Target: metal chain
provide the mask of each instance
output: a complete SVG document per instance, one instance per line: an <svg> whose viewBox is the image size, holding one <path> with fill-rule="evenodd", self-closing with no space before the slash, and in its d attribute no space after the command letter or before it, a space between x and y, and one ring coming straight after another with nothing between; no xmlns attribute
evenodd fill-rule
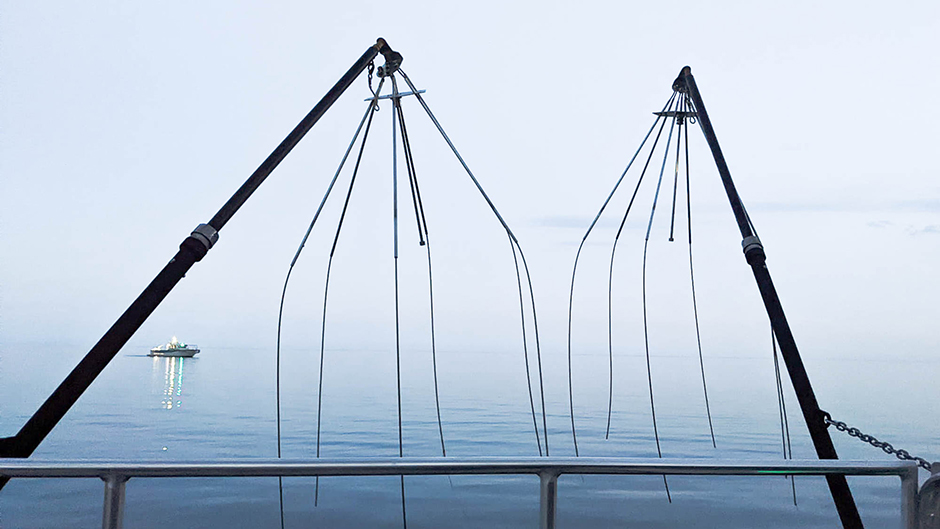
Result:
<svg viewBox="0 0 940 529"><path fill-rule="evenodd" d="M823 419L827 426L831 425L835 426L838 431L845 432L850 436L869 444L874 447L879 448L887 454L894 454L899 460L915 461L918 466L928 471L932 471L932 464L926 460L920 457L914 456L905 450L901 449L896 449L889 443L880 441L873 436L863 433L855 427L849 427L846 423L832 419L828 412L823 412Z"/></svg>
<svg viewBox="0 0 940 529"><path fill-rule="evenodd" d="M374 61L369 61L367 73L368 85L371 93L373 94L373 98L376 98L376 93L372 86L373 74L375 67ZM376 100L375 106L375 110L378 111L378 105Z"/></svg>
<svg viewBox="0 0 940 529"><path fill-rule="evenodd" d="M373 95L373 111L377 113L380 109L378 102L378 98L376 93L372 86L373 74L375 67L374 61L370 61L367 71L368 77L368 84L370 91ZM381 90L381 82L379 87Z"/></svg>

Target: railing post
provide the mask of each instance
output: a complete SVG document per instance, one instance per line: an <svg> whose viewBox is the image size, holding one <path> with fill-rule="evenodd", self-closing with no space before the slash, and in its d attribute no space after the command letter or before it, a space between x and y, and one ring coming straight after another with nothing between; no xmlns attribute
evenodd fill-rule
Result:
<svg viewBox="0 0 940 529"><path fill-rule="evenodd" d="M101 477L105 482L102 529L121 529L123 525L123 520L125 497L125 487L128 477L116 474L111 474Z"/></svg>
<svg viewBox="0 0 940 529"><path fill-rule="evenodd" d="M558 472L543 471L539 473L540 481L540 518L539 527L542 529L555 529L555 524L557 501L557 486Z"/></svg>
<svg viewBox="0 0 940 529"><path fill-rule="evenodd" d="M901 525L902 529L917 529L917 520L918 478L918 468L913 466L900 476L901 480Z"/></svg>

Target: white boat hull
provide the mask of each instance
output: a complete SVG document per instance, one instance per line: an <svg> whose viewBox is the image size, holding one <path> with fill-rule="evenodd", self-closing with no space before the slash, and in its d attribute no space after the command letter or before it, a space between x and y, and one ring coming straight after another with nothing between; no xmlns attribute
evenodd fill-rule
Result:
<svg viewBox="0 0 940 529"><path fill-rule="evenodd" d="M173 357L192 357L199 352L199 349L183 350L156 350L152 349L148 355L148 356Z"/></svg>

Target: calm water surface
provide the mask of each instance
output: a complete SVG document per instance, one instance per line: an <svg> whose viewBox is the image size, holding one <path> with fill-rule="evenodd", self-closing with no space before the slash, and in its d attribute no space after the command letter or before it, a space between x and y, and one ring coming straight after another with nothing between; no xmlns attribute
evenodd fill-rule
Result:
<svg viewBox="0 0 940 529"><path fill-rule="evenodd" d="M173 462L276 457L273 350L205 347L195 359L149 358L144 345L127 346L35 453L35 459L126 459ZM669 480L673 503L667 502L660 477L567 476L560 478L559 525L563 527L836 527L839 523L822 477L796 479L797 506L787 478L675 477ZM781 440L771 356L756 351L753 356L706 358L717 449L712 448L705 417L697 355L683 354L653 358L653 375L662 449L665 458L780 460ZM438 357L444 432L449 457L537 455L521 352L440 351ZM940 422L927 397L934 395L940 361L918 360L916 369L890 361L807 357L806 363L821 402L835 415L916 454L938 458ZM322 458L393 457L398 454L394 351L327 350L323 401ZM278 527L277 479L189 479L133 479L127 486L126 526L133 528L198 527ZM611 438L604 440L607 414L607 357L600 353L576 356L575 389L579 447L583 456L655 457L643 356L615 357L616 380ZM538 508L537 477L406 477L408 527L536 527ZM313 506L314 479L285 479L287 527L401 527L398 477L322 479L318 507ZM1 528L100 527L102 486L99 480L19 480L13 480L0 494ZM83 354L82 348L35 344L5 345L0 350L0 435L12 435ZM285 349L282 386L284 458L309 459L316 455L316 349ZM402 360L405 455L426 457L440 456L429 351L405 349ZM563 351L546 350L546 394L551 455L573 456ZM862 514L869 527L896 527L900 518L898 478L849 478ZM794 456L812 459L813 452L792 393L787 393ZM834 437L838 452L845 459L889 460L887 456L850 438Z"/></svg>

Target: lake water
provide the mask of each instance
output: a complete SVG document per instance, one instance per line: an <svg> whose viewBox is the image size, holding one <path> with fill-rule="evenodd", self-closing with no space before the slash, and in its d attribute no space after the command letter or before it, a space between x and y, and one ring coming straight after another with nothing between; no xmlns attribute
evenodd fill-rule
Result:
<svg viewBox="0 0 940 529"><path fill-rule="evenodd" d="M121 459L172 462L276 457L274 354L272 349L206 348L194 359L149 358L144 344L126 347L34 454L35 459ZM560 527L835 527L839 522L823 478L796 478L797 507L793 505L790 481L782 477L673 477L669 481L673 502L668 504L660 477L563 476L559 482L558 518ZM718 449L710 444L696 353L654 356L652 360L662 451L665 458L779 460L782 456L771 353L755 351L753 355L705 357ZM922 358L912 365L877 359L816 358L803 354L820 401L834 416L927 459L938 457L939 420L928 399L934 396L940 361ZM439 350L441 416L449 456L537 456L521 351L493 352ZM394 351L327 350L323 403L322 458L395 457L398 449ZM279 526L277 479L189 479L132 479L127 485L126 528ZM575 385L579 448L582 456L655 457L643 356L618 355L611 439L604 440L607 412L607 356L600 353L576 355ZM538 511L537 477L406 477L408 527L536 527ZM285 479L287 527L401 527L398 477L321 479L318 506L313 505L314 479ZM0 528L99 527L103 486L99 480L18 480L0 492ZM7 343L0 352L0 436L13 434L84 353L74 346ZM282 386L284 458L309 459L315 456L317 350L285 349ZM405 349L402 354L405 456L440 456L429 351ZM545 380L551 455L572 456L564 351L547 347ZM896 527L899 522L899 480L895 478L849 478L867 527ZM794 457L813 458L814 453L791 391L787 393ZM843 459L891 460L889 456L833 430L836 447Z"/></svg>

